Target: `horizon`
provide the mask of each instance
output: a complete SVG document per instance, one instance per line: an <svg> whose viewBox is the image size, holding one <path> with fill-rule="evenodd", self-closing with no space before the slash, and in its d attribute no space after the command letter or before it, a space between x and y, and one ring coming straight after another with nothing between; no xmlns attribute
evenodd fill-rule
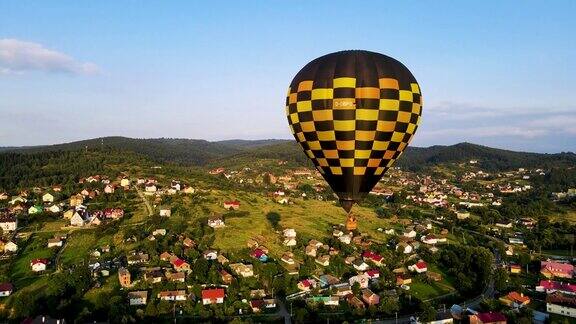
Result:
<svg viewBox="0 0 576 324"><path fill-rule="evenodd" d="M0 146L0 149L19 149L36 148L53 146L64 145L87 141L99 140L109 138L120 138L140 140L180 140L201 141L205 141L211 143L219 143L229 141L246 141L250 142L265 141L277 141L292 142L297 143L291 139L271 138L251 139L233 138L221 140L212 140L197 138L160 137L146 138L130 137L118 135L111 135L109 136L104 136L71 141L37 145L11 146ZM420 148L425 149L437 146L444 147L448 147L457 145L466 144L486 147L488 148L505 150L514 152L527 153L550 154L561 154L565 153L570 154L576 154L576 151L566 150L568 151L546 152L539 152L533 151L517 150L494 146L490 146L466 141L449 144L434 144L426 146L410 145L409 148Z"/></svg>
<svg viewBox="0 0 576 324"><path fill-rule="evenodd" d="M267 138L292 139L284 111L285 92L293 77L309 61L325 54L346 49L365 49L385 54L399 60L410 69L422 87L424 101L422 123L411 145L421 147L469 142L509 150L546 153L573 151L576 146L576 108L571 97L571 86L576 83L576 64L572 59L576 43L567 41L576 25L571 16L576 2L560 1L565 10L551 11L544 2L520 1L467 4L460 3L445 7L432 3L373 3L369 12L347 2L284 4L245 3L239 4L215 3L205 7L193 3L125 2L71 3L59 7L28 1L0 2L0 10L11 13L0 21L0 139L1 147L49 145L117 134L133 138L204 138L211 141ZM350 24L333 17L345 17L363 24Z"/></svg>

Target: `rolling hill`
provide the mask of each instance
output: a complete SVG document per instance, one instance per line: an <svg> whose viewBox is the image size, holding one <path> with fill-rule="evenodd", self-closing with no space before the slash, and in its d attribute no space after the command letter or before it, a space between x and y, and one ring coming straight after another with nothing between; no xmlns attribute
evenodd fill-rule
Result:
<svg viewBox="0 0 576 324"><path fill-rule="evenodd" d="M61 144L44 146L0 148L0 154L8 152L25 154L60 151L74 151L87 149L109 148L136 153L158 162L167 162L185 165L206 166L231 165L243 163L248 164L255 159L280 159L303 165L310 163L297 144L291 140L230 140L215 142L210 142L205 140L161 138L155 139L138 139L122 137L106 137ZM413 170L416 170L443 163L463 162L471 160L478 160L480 166L487 170L502 170L521 167L571 167L576 166L576 153L566 153L548 154L519 152L499 149L468 143L461 143L449 146L409 147L396 165Z"/></svg>

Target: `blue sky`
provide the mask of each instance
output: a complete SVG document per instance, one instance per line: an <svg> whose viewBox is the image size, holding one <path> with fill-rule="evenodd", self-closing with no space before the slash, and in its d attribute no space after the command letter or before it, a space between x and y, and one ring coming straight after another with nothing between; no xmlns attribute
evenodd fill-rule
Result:
<svg viewBox="0 0 576 324"><path fill-rule="evenodd" d="M301 67L318 56L343 49L366 49L390 55L407 65L421 84L424 97L423 121L412 145L425 146L466 141L509 149L544 152L576 151L576 107L573 100L576 81L575 1L490 1L474 2L448 1L150 1L0 1L0 146L49 144L110 135L137 137L181 137L213 140L232 139L291 138L284 112L284 98L288 84Z"/></svg>

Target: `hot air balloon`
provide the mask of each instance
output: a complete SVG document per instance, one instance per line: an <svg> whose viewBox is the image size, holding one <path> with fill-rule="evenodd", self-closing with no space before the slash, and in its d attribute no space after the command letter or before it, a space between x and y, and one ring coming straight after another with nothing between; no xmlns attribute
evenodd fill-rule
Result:
<svg viewBox="0 0 576 324"><path fill-rule="evenodd" d="M388 56L373 52L358 50L351 50L332 53L315 59L302 68L291 82L286 99L286 112L290 128L296 140L339 198L341 206L349 213L349 223L355 223L350 211L354 203L359 201L369 193L381 178L400 156L411 140L417 129L421 118L422 102L420 87L411 72L400 62Z"/></svg>

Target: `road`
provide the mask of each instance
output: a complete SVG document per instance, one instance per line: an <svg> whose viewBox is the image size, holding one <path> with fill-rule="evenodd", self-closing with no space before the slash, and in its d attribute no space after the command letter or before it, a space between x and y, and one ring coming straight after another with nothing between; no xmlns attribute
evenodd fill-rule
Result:
<svg viewBox="0 0 576 324"><path fill-rule="evenodd" d="M152 216L153 214L153 209L149 202L138 186L135 186L136 189L139 196L143 201L145 204L148 211L148 216Z"/></svg>

